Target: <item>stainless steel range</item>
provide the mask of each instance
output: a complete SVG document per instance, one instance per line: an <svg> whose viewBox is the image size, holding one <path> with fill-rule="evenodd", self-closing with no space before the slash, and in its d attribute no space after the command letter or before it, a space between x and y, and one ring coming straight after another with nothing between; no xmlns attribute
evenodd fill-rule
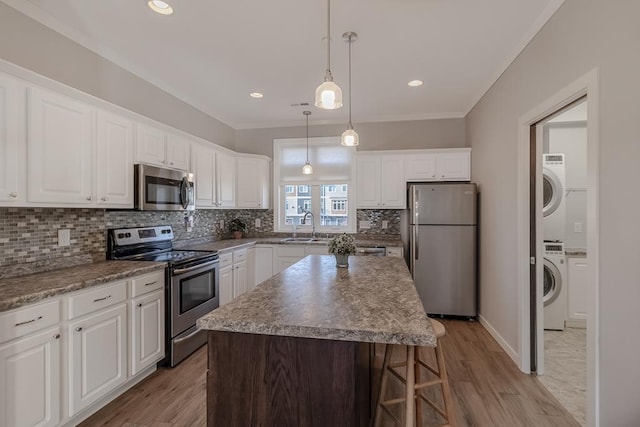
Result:
<svg viewBox="0 0 640 427"><path fill-rule="evenodd" d="M159 364L173 367L207 342L206 332L196 329L196 319L219 307L219 286L218 255L217 251L198 251L173 249L172 241L174 236L171 226L156 226L152 227L113 229L108 229L108 258L115 260L139 260L161 262L168 262L165 274L166 326L165 342L166 346L166 358Z"/></svg>

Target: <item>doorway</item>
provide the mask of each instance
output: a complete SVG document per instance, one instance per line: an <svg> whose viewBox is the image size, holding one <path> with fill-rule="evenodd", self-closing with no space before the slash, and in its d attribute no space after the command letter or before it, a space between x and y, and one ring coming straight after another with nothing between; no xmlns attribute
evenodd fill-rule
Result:
<svg viewBox="0 0 640 427"><path fill-rule="evenodd" d="M582 307L586 298L586 312L581 320L582 325L586 324L586 386L586 426L597 426L599 415L599 393L598 389L599 369L598 328L599 321L598 304L599 287L598 274L599 249L598 242L598 108L599 104L598 83L598 70L594 69L566 87L520 118L519 122L520 130L518 150L518 225L519 337L518 349L520 368L523 372L545 375L545 334L544 277L547 272L547 305L560 301L555 307L565 307L561 284L548 279L562 277L562 269L545 268L545 258L555 258L556 266L564 259L562 266L566 269L567 262L564 238L550 238L551 242L544 242L544 190L543 169L544 163L560 165L564 163L563 156L557 156L558 152L544 151L545 131L554 127L563 128L559 123L549 126L551 121L587 98L586 144L587 170L584 191L569 191L570 198L580 193L586 201L586 218L578 219L572 218L568 228L565 220L565 229L586 238L586 252L589 256L583 271L586 292L582 294ZM561 204L548 191L547 195L548 211L562 212ZM565 312L556 313L556 320L566 325L575 326L568 319L568 305ZM546 184L549 189L562 186L551 177ZM566 214L567 189L560 193L565 197L564 209ZM565 277L563 290L568 291Z"/></svg>

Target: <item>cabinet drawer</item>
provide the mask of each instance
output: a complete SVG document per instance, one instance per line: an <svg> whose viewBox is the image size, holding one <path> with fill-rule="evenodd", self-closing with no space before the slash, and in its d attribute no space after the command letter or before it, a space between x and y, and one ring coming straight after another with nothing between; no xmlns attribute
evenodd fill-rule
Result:
<svg viewBox="0 0 640 427"><path fill-rule="evenodd" d="M102 286L94 290L83 292L75 296L69 297L69 309L68 318L71 319L108 307L126 300L127 296L127 281L121 281L113 284Z"/></svg>
<svg viewBox="0 0 640 427"><path fill-rule="evenodd" d="M296 257L303 258L305 255L305 250L304 246L301 245L297 246L286 246L276 247L276 255L280 257Z"/></svg>
<svg viewBox="0 0 640 427"><path fill-rule="evenodd" d="M55 300L19 309L0 315L0 343L12 340L17 338L56 324L60 323L60 299Z"/></svg>
<svg viewBox="0 0 640 427"><path fill-rule="evenodd" d="M219 258L219 268L223 268L232 264L233 262L233 253L229 252L230 253L225 253L220 255Z"/></svg>
<svg viewBox="0 0 640 427"><path fill-rule="evenodd" d="M245 261L247 258L247 249L240 249L242 250L237 250L233 252L233 262L236 263L241 261Z"/></svg>
<svg viewBox="0 0 640 427"><path fill-rule="evenodd" d="M164 288L164 271L165 270L153 273L142 276L136 277L132 279L132 298L146 293Z"/></svg>

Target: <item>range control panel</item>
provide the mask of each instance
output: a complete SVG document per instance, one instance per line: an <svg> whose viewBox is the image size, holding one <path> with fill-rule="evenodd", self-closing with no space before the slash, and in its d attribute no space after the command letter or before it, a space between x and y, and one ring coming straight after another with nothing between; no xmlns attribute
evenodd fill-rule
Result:
<svg viewBox="0 0 640 427"><path fill-rule="evenodd" d="M171 226L156 226L153 227L117 229L113 230L113 236L116 246L124 246L143 243L169 241L173 240L174 236Z"/></svg>

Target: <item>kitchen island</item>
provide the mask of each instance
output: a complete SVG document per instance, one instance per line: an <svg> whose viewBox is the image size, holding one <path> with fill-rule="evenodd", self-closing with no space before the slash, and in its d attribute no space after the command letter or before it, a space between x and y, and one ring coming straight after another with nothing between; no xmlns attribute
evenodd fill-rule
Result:
<svg viewBox="0 0 640 427"><path fill-rule="evenodd" d="M311 255L264 282L253 290L198 320L199 328L209 330L207 389L208 426L368 426L373 411L372 396L371 343L398 344L416 346L436 346L436 338L414 286L411 276L403 259L388 257L349 257L349 268L336 268L333 256Z"/></svg>

